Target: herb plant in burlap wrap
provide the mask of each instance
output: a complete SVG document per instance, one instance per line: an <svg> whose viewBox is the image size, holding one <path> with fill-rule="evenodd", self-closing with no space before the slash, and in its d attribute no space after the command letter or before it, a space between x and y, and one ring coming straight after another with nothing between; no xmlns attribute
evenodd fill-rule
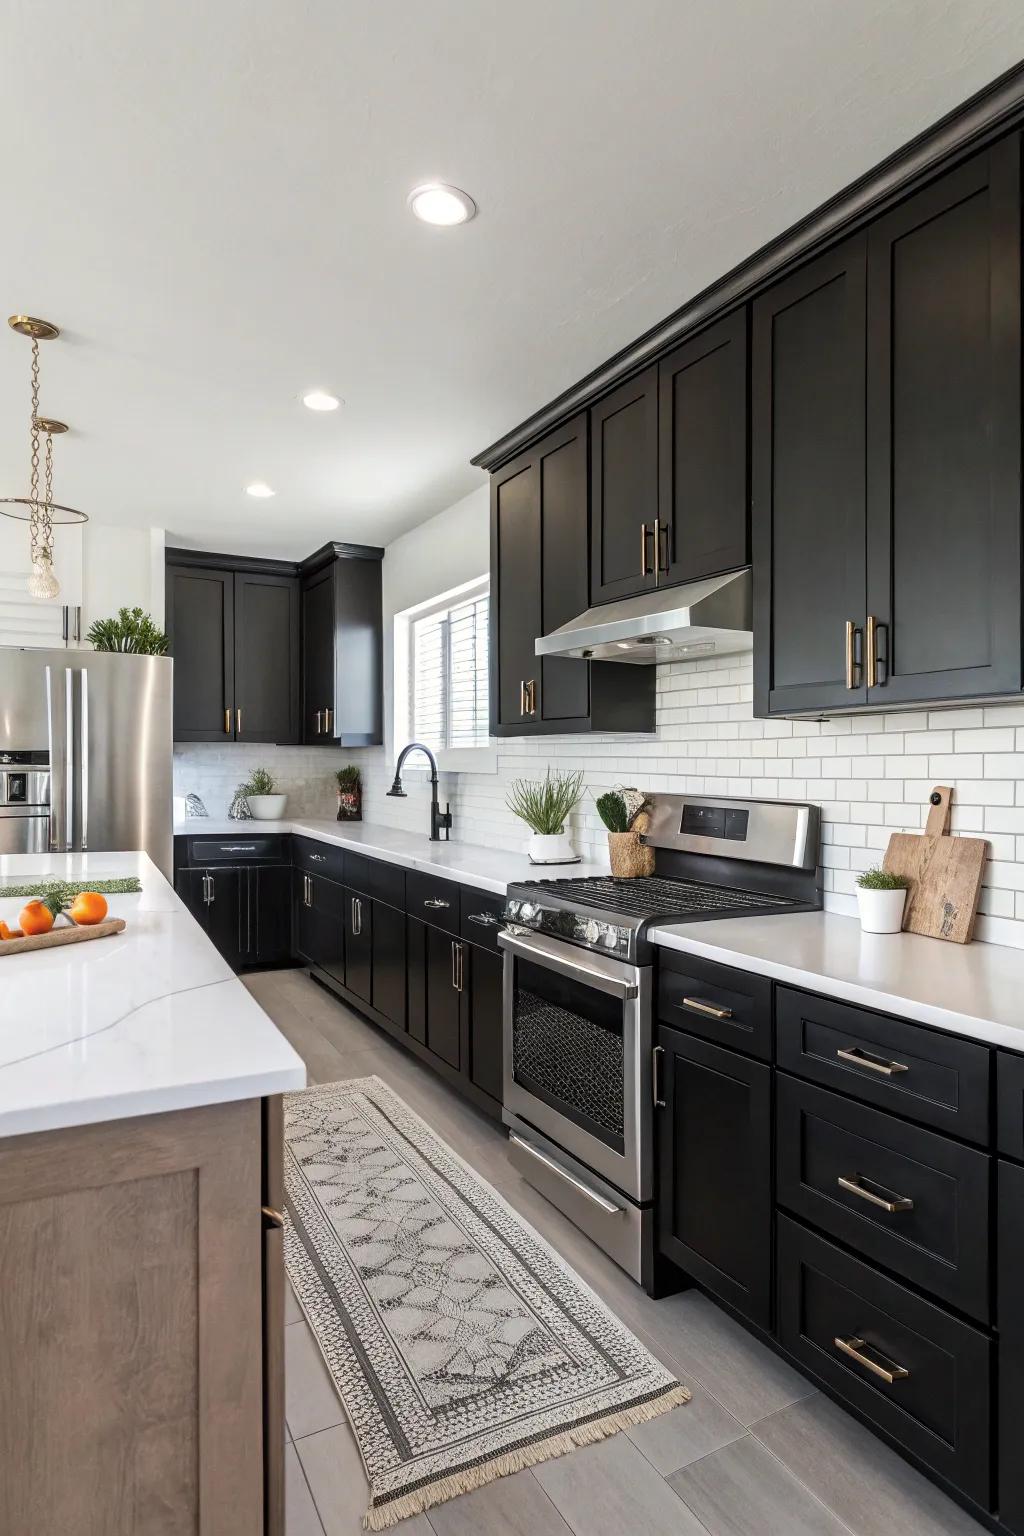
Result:
<svg viewBox="0 0 1024 1536"><path fill-rule="evenodd" d="M646 795L636 789L619 786L596 799L596 807L608 832L609 859L613 876L625 878L635 878L653 875L654 870L654 851L640 841L649 824Z"/></svg>

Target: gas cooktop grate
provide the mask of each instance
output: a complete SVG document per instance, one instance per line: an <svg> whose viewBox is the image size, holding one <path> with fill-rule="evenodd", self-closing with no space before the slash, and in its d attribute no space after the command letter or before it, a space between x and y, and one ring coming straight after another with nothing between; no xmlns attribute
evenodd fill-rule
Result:
<svg viewBox="0 0 1024 1536"><path fill-rule="evenodd" d="M667 917L682 917L696 913L730 913L791 907L799 904L786 897L681 879L666 879L655 876L630 879L599 877L532 882L529 888L542 899L545 894L576 903L583 908L604 913L652 920Z"/></svg>

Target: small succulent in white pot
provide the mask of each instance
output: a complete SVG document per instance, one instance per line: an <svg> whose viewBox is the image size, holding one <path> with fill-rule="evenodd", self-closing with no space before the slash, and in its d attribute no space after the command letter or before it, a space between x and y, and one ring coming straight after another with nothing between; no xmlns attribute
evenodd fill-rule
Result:
<svg viewBox="0 0 1024 1536"><path fill-rule="evenodd" d="M515 780L511 786L507 800L508 808L531 829L528 851L531 862L538 864L570 863L579 861L563 825L582 797L584 776L583 771L551 773L549 768L543 781Z"/></svg>
<svg viewBox="0 0 1024 1536"><path fill-rule="evenodd" d="M246 798L253 818L260 820L274 820L283 817L287 801L287 796L278 792L275 781L269 771L263 768L255 768L244 785L240 786L240 791Z"/></svg>
<svg viewBox="0 0 1024 1536"><path fill-rule="evenodd" d="M857 898L862 931L870 933L896 933L901 930L909 881L905 876L888 872L878 867L871 867L857 877Z"/></svg>

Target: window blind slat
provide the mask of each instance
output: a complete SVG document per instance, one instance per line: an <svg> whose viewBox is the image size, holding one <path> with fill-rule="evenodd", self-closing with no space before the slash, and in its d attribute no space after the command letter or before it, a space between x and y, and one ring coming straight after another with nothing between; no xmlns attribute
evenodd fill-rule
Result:
<svg viewBox="0 0 1024 1536"><path fill-rule="evenodd" d="M488 742L488 655L489 595L485 594L413 621L411 628L410 703L410 725L413 736L433 748L481 746Z"/></svg>

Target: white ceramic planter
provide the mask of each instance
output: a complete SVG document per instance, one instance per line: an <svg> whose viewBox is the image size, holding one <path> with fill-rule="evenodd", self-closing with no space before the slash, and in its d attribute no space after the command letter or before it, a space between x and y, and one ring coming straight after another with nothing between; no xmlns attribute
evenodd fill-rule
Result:
<svg viewBox="0 0 1024 1536"><path fill-rule="evenodd" d="M256 796L250 795L246 797L253 819L262 820L275 820L283 817L287 800L287 796L283 794Z"/></svg>
<svg viewBox="0 0 1024 1536"><path fill-rule="evenodd" d="M906 889L890 890L867 889L858 887L857 894L859 913L862 930L868 933L896 933L901 930L907 893Z"/></svg>
<svg viewBox="0 0 1024 1536"><path fill-rule="evenodd" d="M577 858L567 834L563 832L556 834L532 834L528 842L527 849L531 862L535 864L555 864L576 862Z"/></svg>

